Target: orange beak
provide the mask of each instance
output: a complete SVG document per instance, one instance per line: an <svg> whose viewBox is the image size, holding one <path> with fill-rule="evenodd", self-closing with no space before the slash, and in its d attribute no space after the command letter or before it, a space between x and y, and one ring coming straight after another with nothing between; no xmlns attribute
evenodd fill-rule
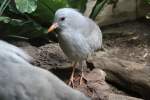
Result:
<svg viewBox="0 0 150 100"><path fill-rule="evenodd" d="M54 22L56 23L54 23L48 28L48 32L52 32L54 30L59 26L58 23Z"/></svg>

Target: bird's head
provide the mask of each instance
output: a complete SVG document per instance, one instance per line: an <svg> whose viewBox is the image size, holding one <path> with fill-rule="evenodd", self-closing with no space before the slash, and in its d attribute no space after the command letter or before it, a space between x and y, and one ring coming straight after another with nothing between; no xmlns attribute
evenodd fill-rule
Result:
<svg viewBox="0 0 150 100"><path fill-rule="evenodd" d="M59 9L56 11L53 24L49 27L48 32L50 32L57 28L61 29L62 30L67 28L78 29L76 28L80 27L79 23L83 23L81 22L83 18L84 19L82 14L77 11L77 10L70 8L63 8Z"/></svg>

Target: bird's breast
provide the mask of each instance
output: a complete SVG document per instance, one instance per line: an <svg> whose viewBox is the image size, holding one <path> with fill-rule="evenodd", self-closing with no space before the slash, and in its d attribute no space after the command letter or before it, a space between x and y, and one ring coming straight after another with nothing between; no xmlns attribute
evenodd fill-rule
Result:
<svg viewBox="0 0 150 100"><path fill-rule="evenodd" d="M61 48L66 55L68 57L72 60L78 61L86 59L88 56L89 53L90 55L91 50L87 43L86 42L83 36L77 32L72 32L74 33L70 32L65 32L65 30L63 34L62 32L59 36L59 43Z"/></svg>

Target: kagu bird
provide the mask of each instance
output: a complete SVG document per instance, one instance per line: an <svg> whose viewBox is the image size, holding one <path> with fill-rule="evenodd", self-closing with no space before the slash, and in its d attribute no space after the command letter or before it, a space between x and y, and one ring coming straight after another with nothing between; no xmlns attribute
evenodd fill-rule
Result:
<svg viewBox="0 0 150 100"><path fill-rule="evenodd" d="M78 61L79 63L87 59L89 55L90 55L96 51L96 50L101 48L102 44L102 34L100 29L98 25L93 21L87 17L84 16L76 10L71 8L61 8L56 11L54 21L52 25L48 30L48 32L50 32L55 29L58 28L60 29L60 33L58 35L59 42L60 46L69 59L73 61L73 71L70 80L69 84L73 84L73 80L74 70L77 63ZM83 76L83 66L82 68L82 73L81 80Z"/></svg>

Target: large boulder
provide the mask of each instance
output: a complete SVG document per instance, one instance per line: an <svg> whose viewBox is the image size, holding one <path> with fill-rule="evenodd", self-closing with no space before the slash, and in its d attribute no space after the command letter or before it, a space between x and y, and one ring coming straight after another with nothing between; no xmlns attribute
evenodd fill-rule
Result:
<svg viewBox="0 0 150 100"><path fill-rule="evenodd" d="M105 5L104 9L100 12L99 13L96 18L96 22L102 26L107 25L123 22L123 21L134 20L138 18L143 17L150 11L150 5L147 4L143 1L145 0L118 0L117 5L116 3L116 7L114 7L114 4L109 4ZM85 15L89 16L88 15L90 14L91 10L96 2L96 0L89 0L87 4L87 9L85 13Z"/></svg>

